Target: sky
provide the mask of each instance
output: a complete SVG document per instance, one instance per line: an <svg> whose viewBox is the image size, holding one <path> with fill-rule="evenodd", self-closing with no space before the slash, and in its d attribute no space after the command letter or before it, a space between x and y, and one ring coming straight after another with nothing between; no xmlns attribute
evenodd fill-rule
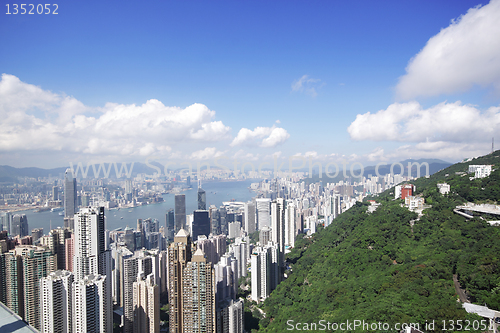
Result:
<svg viewBox="0 0 500 333"><path fill-rule="evenodd" d="M37 2L25 7L1 0L0 39L0 165L50 168L79 163L158 161L162 163L230 163L234 160L256 164L266 161L317 163L342 162L368 165L414 158L436 158L451 162L490 153L492 140L500 126L500 1L230 1L97 1L65 0L45 8L43 15Z"/></svg>

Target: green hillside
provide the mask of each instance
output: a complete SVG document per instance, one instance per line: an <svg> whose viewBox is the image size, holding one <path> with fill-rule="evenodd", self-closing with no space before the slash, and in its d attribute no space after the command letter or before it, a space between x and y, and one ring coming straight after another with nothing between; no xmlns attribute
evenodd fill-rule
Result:
<svg viewBox="0 0 500 333"><path fill-rule="evenodd" d="M479 218L468 220L452 212L455 206L466 201L489 202L500 201L500 170L494 172L487 179L470 181L468 175L454 174L468 170L468 164L496 164L500 153L496 152L470 162L456 164L429 177L416 180L417 192L422 194L431 205L417 221L417 215L401 206L402 200L393 200L392 188L375 199L382 203L372 215L366 212L368 204L359 203L336 219L332 225L319 231L310 238L301 238L286 259L291 266L288 278L282 282L262 306L267 316L259 322L262 332L283 332L292 327L286 323L316 323L320 321L341 323L363 320L367 323L390 323L390 329L377 331L394 331L395 323L419 323L424 332L450 330L450 324L463 320L465 330L478 332L484 330L480 325L481 317L465 313L459 301L453 282L453 274L457 274L460 282L473 303L487 306L500 311L500 228L491 226ZM452 192L444 197L437 191L436 184L446 180L452 187ZM434 330L424 325L433 321L435 325ZM358 327L357 332L366 331Z"/></svg>

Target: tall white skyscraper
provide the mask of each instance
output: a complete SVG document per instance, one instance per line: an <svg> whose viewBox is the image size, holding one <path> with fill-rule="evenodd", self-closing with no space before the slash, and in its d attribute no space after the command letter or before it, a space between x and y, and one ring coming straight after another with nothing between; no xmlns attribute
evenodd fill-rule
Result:
<svg viewBox="0 0 500 333"><path fill-rule="evenodd" d="M71 272L63 270L59 270L48 275L47 277L40 279L40 301L41 323L41 333L72 332L72 285L74 281L74 277Z"/></svg>
<svg viewBox="0 0 500 333"><path fill-rule="evenodd" d="M97 274L106 275L108 274L107 270L110 269L110 263L111 255L106 247L105 236L105 230L104 207L87 207L81 209L79 213L75 214L74 247L74 261L73 268L75 276L75 280L79 280L88 275L92 274L97 275Z"/></svg>
<svg viewBox="0 0 500 333"><path fill-rule="evenodd" d="M105 233L104 207L87 207L81 209L75 216L74 243L74 259L73 272L75 276L74 291L73 298L75 299L77 292L82 292L83 288L96 288L100 291L95 295L99 295L100 308L103 324L98 327L109 332L112 326L112 307L111 266L111 252L107 249L107 245ZM91 311L91 309L86 310L82 310L83 302L81 301L78 308L74 307L75 312L74 317L79 316L83 318L84 314L76 313L79 311ZM93 301L88 302L91 306ZM86 282L82 284L84 278ZM102 288L99 285L104 284Z"/></svg>
<svg viewBox="0 0 500 333"><path fill-rule="evenodd" d="M106 283L107 277L102 275L95 275L91 274L73 283L73 333L96 332L112 332L112 313L107 309L108 305L107 300L111 292L107 287L108 283Z"/></svg>
<svg viewBox="0 0 500 333"><path fill-rule="evenodd" d="M285 246L287 246L294 247L295 237L297 233L296 228L296 209L295 205L291 199L289 202L288 200L286 205L285 212Z"/></svg>
<svg viewBox="0 0 500 333"><path fill-rule="evenodd" d="M260 230L264 227L270 227L270 204L271 200L268 198L257 198L256 201L257 216L258 220L257 222L258 224L258 229Z"/></svg>
<svg viewBox="0 0 500 333"><path fill-rule="evenodd" d="M275 289L279 282L279 272L280 270L278 261L279 255L279 245L271 243L263 247L256 247L251 256L251 299L257 302L265 300L270 295L271 291Z"/></svg>
<svg viewBox="0 0 500 333"><path fill-rule="evenodd" d="M280 267L280 271L284 273L284 261L285 239L285 204L283 198L278 198L271 203L271 241L278 245L279 251L278 260ZM279 279L278 283L281 282L281 273L278 278Z"/></svg>

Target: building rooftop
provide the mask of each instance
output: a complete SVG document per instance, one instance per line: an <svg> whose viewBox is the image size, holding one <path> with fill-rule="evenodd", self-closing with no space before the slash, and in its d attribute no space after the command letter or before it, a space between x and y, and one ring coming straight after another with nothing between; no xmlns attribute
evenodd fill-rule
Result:
<svg viewBox="0 0 500 333"><path fill-rule="evenodd" d="M9 332L24 333L28 333L32 332L39 333L36 329L29 325L10 309L2 303L0 301L0 332Z"/></svg>
<svg viewBox="0 0 500 333"><path fill-rule="evenodd" d="M177 237L188 237L189 235L189 234L186 230L182 229L180 229L176 236Z"/></svg>

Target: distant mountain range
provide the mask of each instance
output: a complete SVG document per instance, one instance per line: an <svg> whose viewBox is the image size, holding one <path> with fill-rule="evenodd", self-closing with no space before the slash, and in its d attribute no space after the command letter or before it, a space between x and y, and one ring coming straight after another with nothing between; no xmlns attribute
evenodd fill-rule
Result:
<svg viewBox="0 0 500 333"><path fill-rule="evenodd" d="M47 177L51 176L58 177L65 172L68 167L61 167L50 169L46 169L34 167L18 168L5 165L0 165L0 182L18 182L17 178L24 177L36 178L41 177ZM143 163L134 163L132 175L136 175L140 173L153 174L158 171L155 169L150 167ZM94 172L92 166L89 166L88 171L88 177L94 177ZM110 177L115 177L116 175L113 165L111 168ZM152 162L149 164L159 167L163 171L163 166L158 163ZM121 167L121 163L117 163L118 171ZM84 169L87 169L87 165L83 165ZM96 166L96 170L99 170L99 166ZM103 174L101 170L100 174L102 178ZM131 162L126 165L130 167ZM109 164L106 164L106 169L108 168ZM79 175L81 174L81 170L79 170ZM74 166L76 171L77 166Z"/></svg>
<svg viewBox="0 0 500 333"><path fill-rule="evenodd" d="M17 168L6 165L0 165L0 182L17 182L19 177L28 177L33 178L54 176L58 177L65 172L68 167L61 167L50 169L46 169L34 167ZM413 160L410 159L399 162L405 167L405 174L407 174L408 163L429 163L429 174L433 174L453 164L437 159L425 159ZM132 174L134 176L140 173L151 174L158 172L158 169L149 166L143 163L134 163ZM379 166L378 171L380 175L384 175L390 172L391 163ZM372 175L376 175L375 170L376 166L368 166L364 168L364 176ZM163 174L164 166L156 162L151 162L150 164L160 169ZM88 177L94 177L94 172L92 166L88 166ZM117 176L113 165L109 174L110 178ZM394 166L394 173L400 173L399 166ZM421 167L421 175L425 175L426 172L425 167ZM414 165L411 173L416 175L416 168ZM317 173L319 168L315 167L312 173ZM121 163L117 163L118 170L121 170ZM108 169L109 165L107 163L104 168ZM288 165L282 169L287 171ZM102 177L103 174L102 169L99 175ZM83 165L84 169L87 170L87 165ZM96 170L99 170L99 166L95 165ZM81 169L79 169L78 175L81 175ZM310 170L303 168L302 171L308 171ZM126 165L130 168L130 162ZM196 172L195 168L192 172ZM75 170L78 167L74 166ZM360 170L358 168L354 170Z"/></svg>

